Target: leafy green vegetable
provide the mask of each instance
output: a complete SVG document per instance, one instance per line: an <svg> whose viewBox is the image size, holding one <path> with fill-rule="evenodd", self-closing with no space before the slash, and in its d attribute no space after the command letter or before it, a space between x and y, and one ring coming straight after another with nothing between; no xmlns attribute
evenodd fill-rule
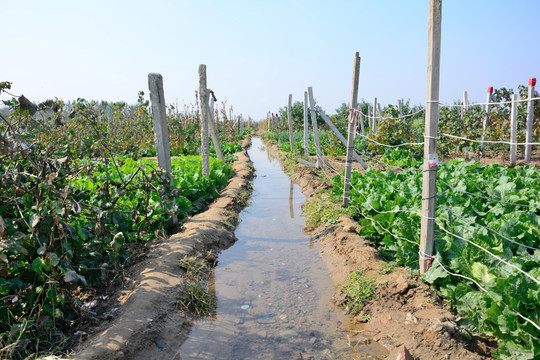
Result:
<svg viewBox="0 0 540 360"><path fill-rule="evenodd" d="M540 357L540 331L531 323L540 324L540 292L538 283L530 278L540 280L540 232L540 170L531 166L508 168L496 164L488 165L456 159L442 164L438 172L435 247L437 259L449 271L474 279L486 292L470 280L451 275L435 262L423 277L441 292L463 317L461 325L470 331L497 338L500 346L495 356L501 359L532 359ZM352 172L350 203L356 212L356 217L362 226L361 233L378 244L380 253L399 264L417 268L422 188L422 171L408 169L400 172L368 170L364 173ZM456 234L484 248L513 266L506 265L476 246L448 233ZM342 191L341 176L335 176L334 191L339 195Z"/></svg>

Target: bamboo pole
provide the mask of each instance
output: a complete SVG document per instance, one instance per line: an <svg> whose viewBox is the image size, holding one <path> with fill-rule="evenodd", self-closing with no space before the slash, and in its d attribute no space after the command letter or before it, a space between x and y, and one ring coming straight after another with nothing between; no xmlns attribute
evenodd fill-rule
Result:
<svg viewBox="0 0 540 360"><path fill-rule="evenodd" d="M207 87L206 69L206 65L200 63L199 68L199 94L201 106L201 117L200 121L201 131L201 146L202 168L202 175L209 177L209 144L208 137L209 139L208 122L208 108L209 110L208 101L209 93Z"/></svg>
<svg viewBox="0 0 540 360"><path fill-rule="evenodd" d="M294 142L293 125L291 113L292 103L292 94L289 94L288 101L287 114L289 126L289 127L290 150L292 154L294 147Z"/></svg>
<svg viewBox="0 0 540 360"><path fill-rule="evenodd" d="M354 109L357 107L357 102L359 82L360 64L360 60L359 52L356 52L353 63L353 70L352 85L350 105L350 109L348 117L348 135L347 142L346 163L343 198L343 207L347 208L349 203L349 195L351 175L352 165L352 159L354 151L354 140L356 132L356 120L357 116Z"/></svg>
<svg viewBox="0 0 540 360"><path fill-rule="evenodd" d="M304 154L307 158L309 155L308 132L308 94L306 90L304 93L304 145Z"/></svg>
<svg viewBox="0 0 540 360"><path fill-rule="evenodd" d="M536 78L529 79L528 94L527 110L526 131L526 141L525 150L524 163L529 163L531 159L532 146L531 144L533 141L533 132L534 110L534 101L530 99L534 98L536 81Z"/></svg>
<svg viewBox="0 0 540 360"><path fill-rule="evenodd" d="M317 160L316 163L316 168L320 169L323 165L322 152L321 152L319 136L317 121L315 109L315 104L312 87L308 87L308 94L310 105L312 123L315 143L316 147Z"/></svg>
<svg viewBox="0 0 540 360"><path fill-rule="evenodd" d="M423 176L422 206L421 213L421 229L419 259L420 272L422 274L428 270L432 260L435 216L437 167L438 163L437 150L437 129L439 118L439 86L440 64L441 32L441 0L429 0L429 7L428 53L427 70L427 82L424 153Z"/></svg>
<svg viewBox="0 0 540 360"><path fill-rule="evenodd" d="M511 113L511 129L510 144L511 142L510 149L510 165L515 167L517 158L517 104L518 106L517 98L517 94L512 94Z"/></svg>

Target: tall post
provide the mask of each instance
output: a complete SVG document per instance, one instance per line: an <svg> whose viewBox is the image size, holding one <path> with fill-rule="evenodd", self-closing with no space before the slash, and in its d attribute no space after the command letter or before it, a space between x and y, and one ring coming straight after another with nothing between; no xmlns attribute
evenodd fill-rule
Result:
<svg viewBox="0 0 540 360"><path fill-rule="evenodd" d="M354 59L353 66L352 88L351 93L350 110L348 116L348 132L346 156L346 163L344 184L343 203L343 207L347 208L349 203L349 195L352 164L352 158L354 150L354 140L356 133L356 125L357 113L355 112L357 105L358 90L359 84L360 60L359 52L356 52Z"/></svg>
<svg viewBox="0 0 540 360"><path fill-rule="evenodd" d="M368 122L368 126L370 130L368 134L373 134L373 124L372 109L371 104L368 104L367 110Z"/></svg>
<svg viewBox="0 0 540 360"><path fill-rule="evenodd" d="M308 134L308 94L306 90L304 93L304 145L304 154L307 158L309 155Z"/></svg>
<svg viewBox="0 0 540 360"><path fill-rule="evenodd" d="M208 125L208 111L209 107L208 104L209 92L207 88L206 65L200 63L199 68L199 94L201 106L201 117L200 121L201 131L201 146L202 168L202 175L209 177L209 144L208 137L209 139Z"/></svg>
<svg viewBox="0 0 540 360"><path fill-rule="evenodd" d="M462 123L464 122L464 118L465 114L468 109L468 104L469 106L468 99L468 95L467 91L464 91L463 94L463 105L461 109L461 119ZM468 143L467 143L464 148L464 156L465 160L469 160L469 147Z"/></svg>
<svg viewBox="0 0 540 360"><path fill-rule="evenodd" d="M524 162L529 163L531 159L532 144L533 138L533 131L534 109L534 102L533 100L535 92L536 78L529 78L527 110L526 133L526 138L525 153Z"/></svg>
<svg viewBox="0 0 540 360"><path fill-rule="evenodd" d="M172 172L169 140L168 135L168 128L166 118L166 111L163 84L163 78L161 74L153 73L148 74L148 80L152 112L153 125L158 161L158 166L168 172L171 178L171 184L172 182Z"/></svg>
<svg viewBox="0 0 540 360"><path fill-rule="evenodd" d="M400 121L403 121L403 114L402 103L402 99L398 99L398 108Z"/></svg>
<svg viewBox="0 0 540 360"><path fill-rule="evenodd" d="M441 36L441 14L442 0L429 0L429 7L428 53L427 68L427 85L426 104L424 150L423 177L422 205L421 214L421 225L419 261L420 270L421 274L427 271L432 260L434 231L436 195L436 184L438 160L437 153L437 142L439 114L439 86L440 64Z"/></svg>
<svg viewBox="0 0 540 360"><path fill-rule="evenodd" d="M210 98L210 102L208 114L209 115L208 122L210 134L211 136L216 153L217 158L225 162L225 159L220 145L217 127L216 123L214 121L214 101L215 103L213 92Z"/></svg>
<svg viewBox="0 0 540 360"><path fill-rule="evenodd" d="M323 164L322 154L320 146L319 134L318 129L316 113L315 108L315 103L313 95L312 87L308 87L308 94L310 105L310 111L314 136L314 140L316 148L316 153L317 157L316 166L319 170Z"/></svg>
<svg viewBox="0 0 540 360"><path fill-rule="evenodd" d="M287 114L289 126L290 151L292 153L294 149L294 144L293 125L291 113L292 103L292 94L289 94L288 101Z"/></svg>
<svg viewBox="0 0 540 360"><path fill-rule="evenodd" d="M491 102L492 98L493 88L492 86L488 87L488 88L485 107L486 115L484 118L482 126L481 145L481 152L480 156L482 157L484 156L485 148L485 135L487 127L489 120L489 115L491 107Z"/></svg>
<svg viewBox="0 0 540 360"><path fill-rule="evenodd" d="M360 111L359 117L360 115L360 119L361 135L364 136L365 134L364 123L363 116L363 115Z"/></svg>
<svg viewBox="0 0 540 360"><path fill-rule="evenodd" d="M517 109L518 101L517 94L512 94L511 115L511 129L510 144L510 165L515 167L517 159Z"/></svg>
<svg viewBox="0 0 540 360"><path fill-rule="evenodd" d="M377 123L377 112L378 106L377 97L374 98L373 110L372 129L372 134L374 134L376 133Z"/></svg>

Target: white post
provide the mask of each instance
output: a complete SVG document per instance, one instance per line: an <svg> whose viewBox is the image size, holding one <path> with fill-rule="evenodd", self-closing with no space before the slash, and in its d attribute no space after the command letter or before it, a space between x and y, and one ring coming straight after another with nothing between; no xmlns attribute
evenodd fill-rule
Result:
<svg viewBox="0 0 540 360"><path fill-rule="evenodd" d="M289 94L287 112L289 127L290 151L292 153L294 149L294 144L293 125L291 113L292 105L292 94Z"/></svg>
<svg viewBox="0 0 540 360"><path fill-rule="evenodd" d="M352 164L352 158L354 151L354 140L356 133L356 123L357 115L354 111L357 106L358 89L359 85L360 60L359 52L356 52L354 59L353 66L352 88L350 105L351 111L349 111L348 120L349 124L348 129L347 147L346 154L346 162L343 197L343 207L347 208L349 203L349 195Z"/></svg>
<svg viewBox="0 0 540 360"><path fill-rule="evenodd" d="M436 196L436 188L437 168L438 162L436 141L438 132L439 110L439 86L440 64L441 32L441 24L442 0L429 0L429 7L428 54L427 71L427 94L425 122L424 156L423 173L423 184L422 199L420 244L419 259L420 273L422 274L428 270L433 252Z"/></svg>
<svg viewBox="0 0 540 360"><path fill-rule="evenodd" d="M398 108L400 121L403 121L403 116L402 103L402 99L398 99Z"/></svg>
<svg viewBox="0 0 540 360"><path fill-rule="evenodd" d="M166 117L166 112L163 85L163 78L161 74L153 73L148 74L148 81L152 111L153 125L158 161L158 166L168 172L171 178L171 184L172 182L172 172L170 152L170 147L168 135L168 129Z"/></svg>
<svg viewBox="0 0 540 360"><path fill-rule="evenodd" d="M533 141L533 132L534 110L534 102L533 100L535 92L536 78L529 78L527 110L526 133L526 139L525 152L524 163L529 163L531 159L532 146L531 144Z"/></svg>
<svg viewBox="0 0 540 360"><path fill-rule="evenodd" d="M483 121L482 127L483 127L482 131L481 142L481 157L485 156L484 155L485 147L485 134L487 127L489 119L489 115L491 107L491 102L493 90L493 86L489 86L488 89L487 93L485 111L486 109L486 115Z"/></svg>
<svg viewBox="0 0 540 360"><path fill-rule="evenodd" d="M304 93L304 145L304 153L307 158L309 155L308 134L308 94L306 90Z"/></svg>
<svg viewBox="0 0 540 360"><path fill-rule="evenodd" d="M518 94L512 94L511 115L511 129L510 144L511 142L510 149L510 165L515 167L517 158L517 118Z"/></svg>
<svg viewBox="0 0 540 360"><path fill-rule="evenodd" d="M209 136L208 127L208 115L207 113L209 109L208 102L208 98L209 92L207 88L206 69L206 65L200 63L199 68L199 94L201 106L201 117L200 121L201 131L201 146L202 168L202 175L208 177L209 175L209 144L208 140Z"/></svg>

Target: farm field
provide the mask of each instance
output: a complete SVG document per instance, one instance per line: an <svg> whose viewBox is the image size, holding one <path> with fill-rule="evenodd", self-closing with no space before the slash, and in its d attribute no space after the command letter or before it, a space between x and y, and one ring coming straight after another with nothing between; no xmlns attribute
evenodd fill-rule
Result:
<svg viewBox="0 0 540 360"><path fill-rule="evenodd" d="M99 358L114 353L131 358L151 356L139 349L155 346L163 355L181 347L197 319L216 316L214 273L221 251L234 243L239 210L249 203L249 179L254 170L243 151L253 129L227 118L226 107L213 113L224 161L218 160L215 146L209 146L209 173L204 176L199 110L187 107L182 111L170 106L166 120L172 158L170 175L156 164L150 104L140 92L137 104L90 102L80 99L68 105L56 99L35 105L23 97L12 98L2 116L0 226L2 265L0 283L2 356L17 359L44 354L66 354L76 350L75 358ZM419 249L422 197L423 108L401 103L399 110L391 104L359 126L353 148L367 163L367 169L355 162L350 181L349 208L342 208L346 148L328 122L344 134L350 112L344 104L329 120L317 118L320 139L310 132L306 150L301 119L295 119L296 132L288 134L286 116L253 124L265 141L274 146L288 172L302 187L309 199L304 208L311 235L318 239L325 262L338 286L333 299L351 323L335 340L296 327L295 312L269 312L262 315L281 319L276 327L264 332L264 343L280 344L284 336L298 339L296 346L278 350L291 356L313 356L319 350L323 356L346 356L348 350L379 357L391 355L406 345L414 355L423 358L451 356L476 358L533 359L538 356L539 238L539 189L538 150L534 150L528 165L523 164L524 148L520 146L518 166L508 166L508 142L492 140L504 136L509 105L503 101L490 120L496 125L485 130L486 146L470 139L483 134L472 127L487 115L484 110L473 107L463 113L442 107L433 255L429 255L429 270L422 275L418 271L419 258L426 255ZM171 332L182 323L178 338L158 334ZM388 338L380 334L390 326L397 329ZM115 335L124 339L117 345L109 345ZM321 152L324 166L312 169L318 161ZM469 119L475 119L467 127L459 127ZM174 296L157 295L174 290ZM147 321L168 318L153 325Z"/></svg>
<svg viewBox="0 0 540 360"><path fill-rule="evenodd" d="M475 334L496 339L499 347L492 355L498 358L536 358L538 354L538 305L539 265L537 257L539 246L539 154L537 150L532 153L530 165L509 167L507 156L500 146L486 150L481 160L478 144L474 144L469 148L471 161L465 161L463 150L466 143L441 141L440 152L443 162L439 165L436 198L435 256L431 260L431 268L421 278L432 286L458 316L456 322L463 338L471 339ZM352 173L348 214L356 220L360 228L359 235L375 243L382 256L394 266L401 266L418 272L422 189L422 162L419 135L413 136L414 120L399 119L382 117L381 128L394 130L364 137L357 133L354 149L370 163L366 171L356 164ZM317 175L332 182L332 191L320 196L338 206L343 196L343 176L345 148L331 131L322 130L320 134L321 149L329 162ZM313 135L309 134L308 158L304 155L303 132L295 132L294 156L290 151L289 134L283 131L273 130L265 135L292 159L299 157L315 160ZM331 206L327 212L316 216L328 227L334 226L338 218ZM446 128L453 127L459 116L443 118ZM339 113L333 119L337 124L340 120ZM441 117L449 115L442 109Z"/></svg>
<svg viewBox="0 0 540 360"><path fill-rule="evenodd" d="M152 142L152 125L147 102L140 92L138 105L128 107L125 103L105 104L77 99L68 110L64 103L56 100L40 104L39 109L25 107L23 98L13 98L0 125L1 140L0 177L0 246L1 250L0 307L1 357L17 359L69 346L74 332L88 321L86 313L99 299L104 300L130 267L146 257L150 245L177 231L186 218L205 210L227 185L234 172L231 163L237 159L233 154L242 149L236 134L226 135L223 128L221 145L226 162L211 156L209 176L202 176L201 156L196 153L198 128L195 114L177 113L171 116L171 139L171 155L180 155L172 159L172 181L168 173L158 167ZM216 155L213 145L209 153Z"/></svg>

